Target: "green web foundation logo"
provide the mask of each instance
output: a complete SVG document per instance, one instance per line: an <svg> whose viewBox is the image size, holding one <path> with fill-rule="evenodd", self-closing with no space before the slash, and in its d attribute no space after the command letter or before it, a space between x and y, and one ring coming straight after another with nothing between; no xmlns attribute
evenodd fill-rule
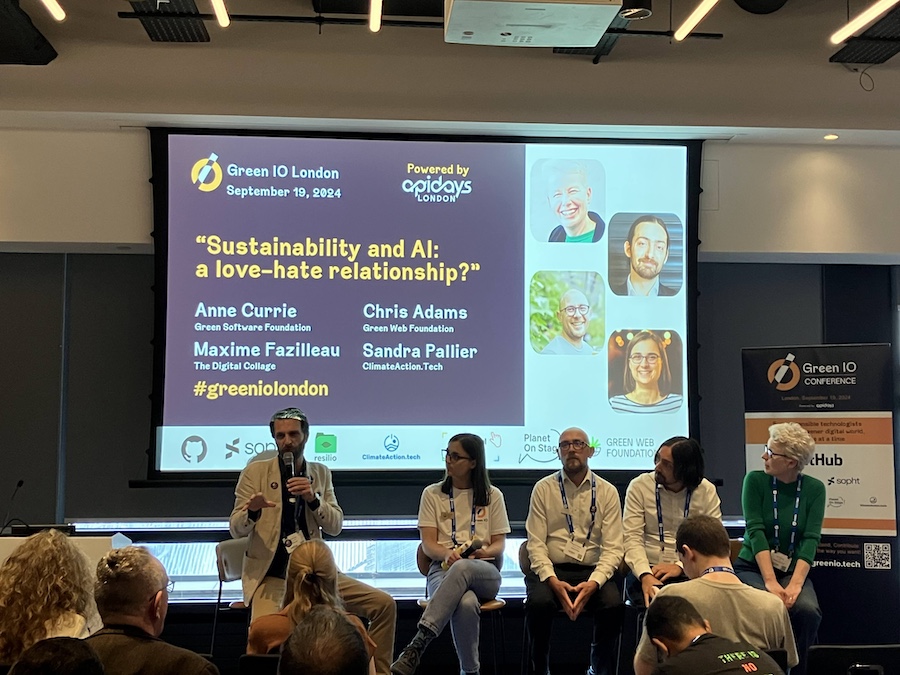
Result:
<svg viewBox="0 0 900 675"><path fill-rule="evenodd" d="M218 162L218 155L215 153L211 153L208 158L202 159L195 162L191 170L191 178L192 182L200 191L207 192L211 192L215 190L220 186L223 176L222 168Z"/></svg>

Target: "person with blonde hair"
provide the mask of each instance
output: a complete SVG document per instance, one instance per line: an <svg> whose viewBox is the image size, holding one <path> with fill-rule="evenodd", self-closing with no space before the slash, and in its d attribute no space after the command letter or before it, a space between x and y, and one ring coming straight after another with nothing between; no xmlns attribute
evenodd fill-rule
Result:
<svg viewBox="0 0 900 675"><path fill-rule="evenodd" d="M311 539L295 547L290 554L287 571L286 587L282 610L278 613L265 615L254 620L250 626L247 650L249 654L263 654L278 650L305 616L315 607L324 605L344 612L344 607L338 591L338 570L330 549L322 539ZM361 621L355 616L348 614L348 618L360 633L365 643L369 657L369 672L374 674L374 654L376 645L369 636Z"/></svg>
<svg viewBox="0 0 900 675"><path fill-rule="evenodd" d="M791 671L792 675L806 675L807 653L810 646L815 644L821 619L821 611L812 582L807 576L812 566L820 539L826 499L825 485L819 480L801 473L814 453L815 443L807 431L796 422L775 424L769 427L769 437L761 457L764 463L764 471L751 471L745 476L742 493L742 503L746 526L742 547L735 565L736 574L744 583L770 592L782 601L789 612L800 661Z"/></svg>
<svg viewBox="0 0 900 675"><path fill-rule="evenodd" d="M16 661L27 648L41 640L53 637L86 637L102 627L94 600L92 575L87 557L60 531L49 529L33 535L24 541L7 559L0 568L0 663L10 664Z"/></svg>

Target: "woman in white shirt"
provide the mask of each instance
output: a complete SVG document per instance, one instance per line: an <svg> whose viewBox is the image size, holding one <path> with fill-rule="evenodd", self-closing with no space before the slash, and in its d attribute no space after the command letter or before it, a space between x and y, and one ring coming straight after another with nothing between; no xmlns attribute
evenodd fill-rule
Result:
<svg viewBox="0 0 900 675"><path fill-rule="evenodd" d="M445 453L446 473L443 481L426 487L421 497L418 518L422 550L432 561L426 580L430 600L418 624L418 632L391 667L391 672L397 675L412 675L418 667L421 656L428 644L450 624L462 673L478 673L479 618L481 602L495 597L500 587L500 572L495 562L503 559L506 535L510 530L504 499L500 490L490 484L486 466L484 442L478 435L458 434L451 438ZM461 556L475 539L483 543L467 557Z"/></svg>

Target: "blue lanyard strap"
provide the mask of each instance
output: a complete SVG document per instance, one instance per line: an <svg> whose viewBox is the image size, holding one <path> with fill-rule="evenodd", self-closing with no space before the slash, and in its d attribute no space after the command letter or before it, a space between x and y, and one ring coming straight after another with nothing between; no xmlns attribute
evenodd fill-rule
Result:
<svg viewBox="0 0 900 675"><path fill-rule="evenodd" d="M719 572L724 572L736 575L736 573L732 567L728 566L711 566L700 573L700 577L710 573Z"/></svg>
<svg viewBox="0 0 900 675"><path fill-rule="evenodd" d="M568 529L573 540L575 536L574 524L571 513L569 511L569 506L563 483L562 471L558 472L557 476ZM590 540L595 523L597 509L596 504L596 478L591 471L591 504L590 508L591 518L586 537L585 544Z"/></svg>
<svg viewBox="0 0 900 675"><path fill-rule="evenodd" d="M454 546L458 546L459 544L456 537L456 522L455 503L453 495L453 488L451 485L451 490L449 495L449 499L451 518L451 539ZM472 507L470 527L470 539L474 538L476 526L476 507L474 503L474 491L472 497L473 502Z"/></svg>
<svg viewBox="0 0 900 675"><path fill-rule="evenodd" d="M664 550L665 542L663 520L660 494L661 486L657 482L655 492L656 508L660 548ZM692 490L687 490L685 500L683 516L686 520L689 514L690 503L692 496Z"/></svg>
<svg viewBox="0 0 900 675"><path fill-rule="evenodd" d="M797 479L795 500L792 520L790 541L787 556L792 559L795 546L795 542L798 525L799 509L801 493L802 479L802 474L799 474ZM778 508L777 499L778 495L777 484L777 479L773 475L772 480L773 510L774 518L774 535L772 543L773 550L779 551L780 541L779 537L780 527L778 516Z"/></svg>

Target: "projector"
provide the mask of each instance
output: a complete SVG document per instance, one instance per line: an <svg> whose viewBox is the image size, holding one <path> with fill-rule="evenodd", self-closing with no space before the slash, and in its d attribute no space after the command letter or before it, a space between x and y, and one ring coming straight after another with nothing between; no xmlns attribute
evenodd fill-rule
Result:
<svg viewBox="0 0 900 675"><path fill-rule="evenodd" d="M526 47L595 47L621 8L623 0L547 0L543 2L529 2L518 0L445 0L444 13L444 39L446 43Z"/></svg>

